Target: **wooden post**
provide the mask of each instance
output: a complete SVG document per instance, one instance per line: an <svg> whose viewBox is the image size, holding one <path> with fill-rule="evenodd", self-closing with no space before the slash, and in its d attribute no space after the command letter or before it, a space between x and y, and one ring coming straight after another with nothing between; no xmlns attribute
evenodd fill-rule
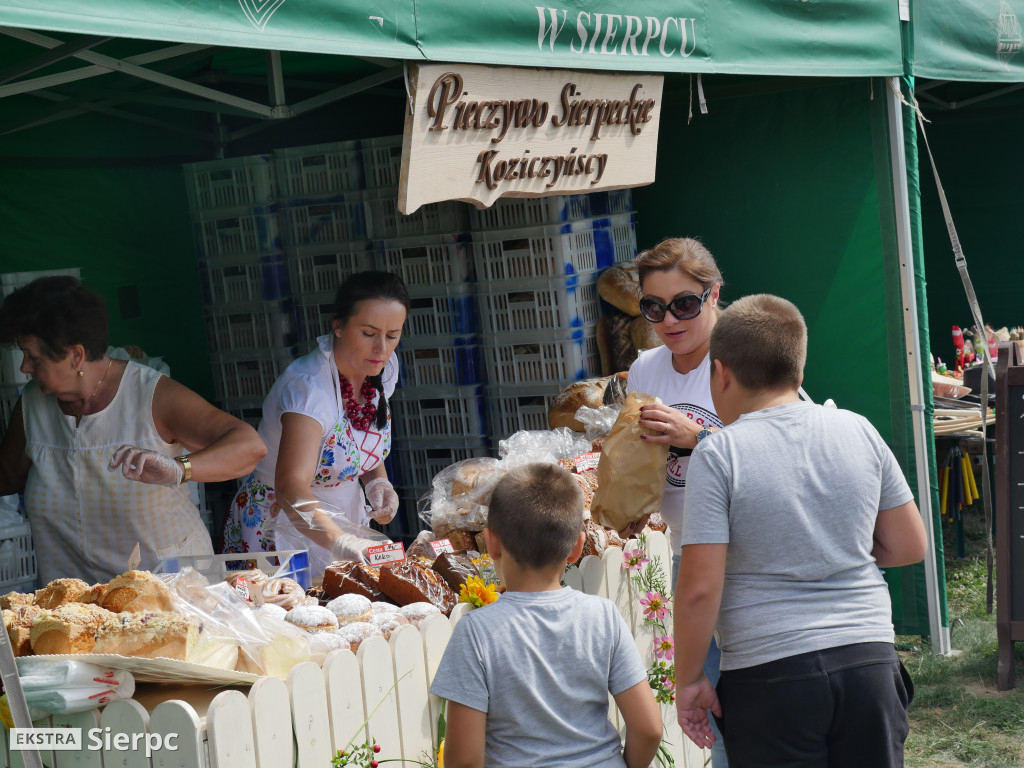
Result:
<svg viewBox="0 0 1024 768"><path fill-rule="evenodd" d="M1014 642L1024 640L1024 365L1020 359L1015 360L1016 348L1012 343L1001 343L998 351L996 390L996 549L997 584L996 606L998 649L998 690L1009 690L1015 687Z"/></svg>

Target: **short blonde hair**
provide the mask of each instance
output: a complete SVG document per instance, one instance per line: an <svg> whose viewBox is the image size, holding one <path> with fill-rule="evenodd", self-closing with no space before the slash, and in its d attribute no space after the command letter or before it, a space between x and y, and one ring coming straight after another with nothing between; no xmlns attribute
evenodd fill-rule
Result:
<svg viewBox="0 0 1024 768"><path fill-rule="evenodd" d="M500 539L502 546L520 566L538 569L566 562L583 528L584 507L582 489L569 473L557 464L537 462L513 468L497 484L492 493L488 514L488 527Z"/></svg>
<svg viewBox="0 0 1024 768"><path fill-rule="evenodd" d="M691 238L668 238L649 249L640 253L635 260L638 271L638 279L641 286L647 276L653 272L667 271L673 269L677 269L689 277L700 283L705 290L716 284L724 285L722 275L714 258L710 252L699 240Z"/></svg>
<svg viewBox="0 0 1024 768"><path fill-rule="evenodd" d="M732 303L718 318L710 338L709 355L712 361L718 359L728 366L742 386L751 390L771 390L801 386L807 348L807 329L803 316L794 304L783 298L768 294L758 294L744 297Z"/></svg>

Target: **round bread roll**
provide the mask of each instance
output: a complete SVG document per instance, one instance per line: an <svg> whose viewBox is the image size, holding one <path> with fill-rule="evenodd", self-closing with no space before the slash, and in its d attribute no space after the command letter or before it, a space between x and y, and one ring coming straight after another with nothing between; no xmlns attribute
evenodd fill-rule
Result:
<svg viewBox="0 0 1024 768"><path fill-rule="evenodd" d="M663 343L656 333L652 324L642 317L637 317L630 322L629 329L630 339L634 348L638 352L656 347L661 346Z"/></svg>
<svg viewBox="0 0 1024 768"><path fill-rule="evenodd" d="M640 310L639 305L640 293L637 267L631 263L613 264L603 271L598 280L597 286L600 297L616 308L632 317L640 316Z"/></svg>
<svg viewBox="0 0 1024 768"><path fill-rule="evenodd" d="M576 411L582 406L597 408L603 405L604 392L611 377L600 377L574 382L561 391L552 402L548 414L548 420L550 428L567 427L575 431L584 432L586 427L575 418Z"/></svg>

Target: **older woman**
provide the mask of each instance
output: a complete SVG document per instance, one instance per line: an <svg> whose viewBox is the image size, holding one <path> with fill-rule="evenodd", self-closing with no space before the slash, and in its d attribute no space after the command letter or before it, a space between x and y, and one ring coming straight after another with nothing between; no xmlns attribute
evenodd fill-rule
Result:
<svg viewBox="0 0 1024 768"><path fill-rule="evenodd" d="M247 474L267 451L257 433L247 424L214 407L191 390L148 367L107 356L107 313L101 297L71 277L44 277L10 294L0 307L0 340L17 344L24 356L21 371L31 376L18 401L0 449L0 495L24 490L41 582L72 576L89 581L105 581L127 569L135 544L140 545L141 567L150 568L175 555L213 554L211 540L185 485L189 481L224 481Z"/></svg>
<svg viewBox="0 0 1024 768"><path fill-rule="evenodd" d="M384 463L391 446L391 422L387 399L392 395L398 376L397 347L411 302L402 278L389 272L369 271L353 274L343 282L336 293L332 333L319 337L316 348L290 365L265 398L259 432L271 450L242 485L225 526L225 552L245 552L261 550L308 549L314 570L320 572L334 559L362 560L369 541L359 535L370 518L386 524L396 515L399 499L386 475Z"/></svg>

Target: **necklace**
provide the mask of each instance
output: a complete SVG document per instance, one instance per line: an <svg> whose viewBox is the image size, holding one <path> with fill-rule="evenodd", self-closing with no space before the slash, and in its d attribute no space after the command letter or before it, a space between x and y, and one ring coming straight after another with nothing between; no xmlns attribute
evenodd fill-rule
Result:
<svg viewBox="0 0 1024 768"><path fill-rule="evenodd" d="M346 415L349 421L356 430L365 432L368 428L376 415L376 406L372 400L377 390L368 378L364 378L360 389L360 393L365 401L360 406L355 399L353 386L344 375L339 372L341 393L343 398Z"/></svg>
<svg viewBox="0 0 1024 768"><path fill-rule="evenodd" d="M79 426L85 411L91 401L97 393L111 367L114 358L108 358L108 364L103 374L98 381L95 388L92 393L83 403L83 404L74 415L76 427Z"/></svg>

